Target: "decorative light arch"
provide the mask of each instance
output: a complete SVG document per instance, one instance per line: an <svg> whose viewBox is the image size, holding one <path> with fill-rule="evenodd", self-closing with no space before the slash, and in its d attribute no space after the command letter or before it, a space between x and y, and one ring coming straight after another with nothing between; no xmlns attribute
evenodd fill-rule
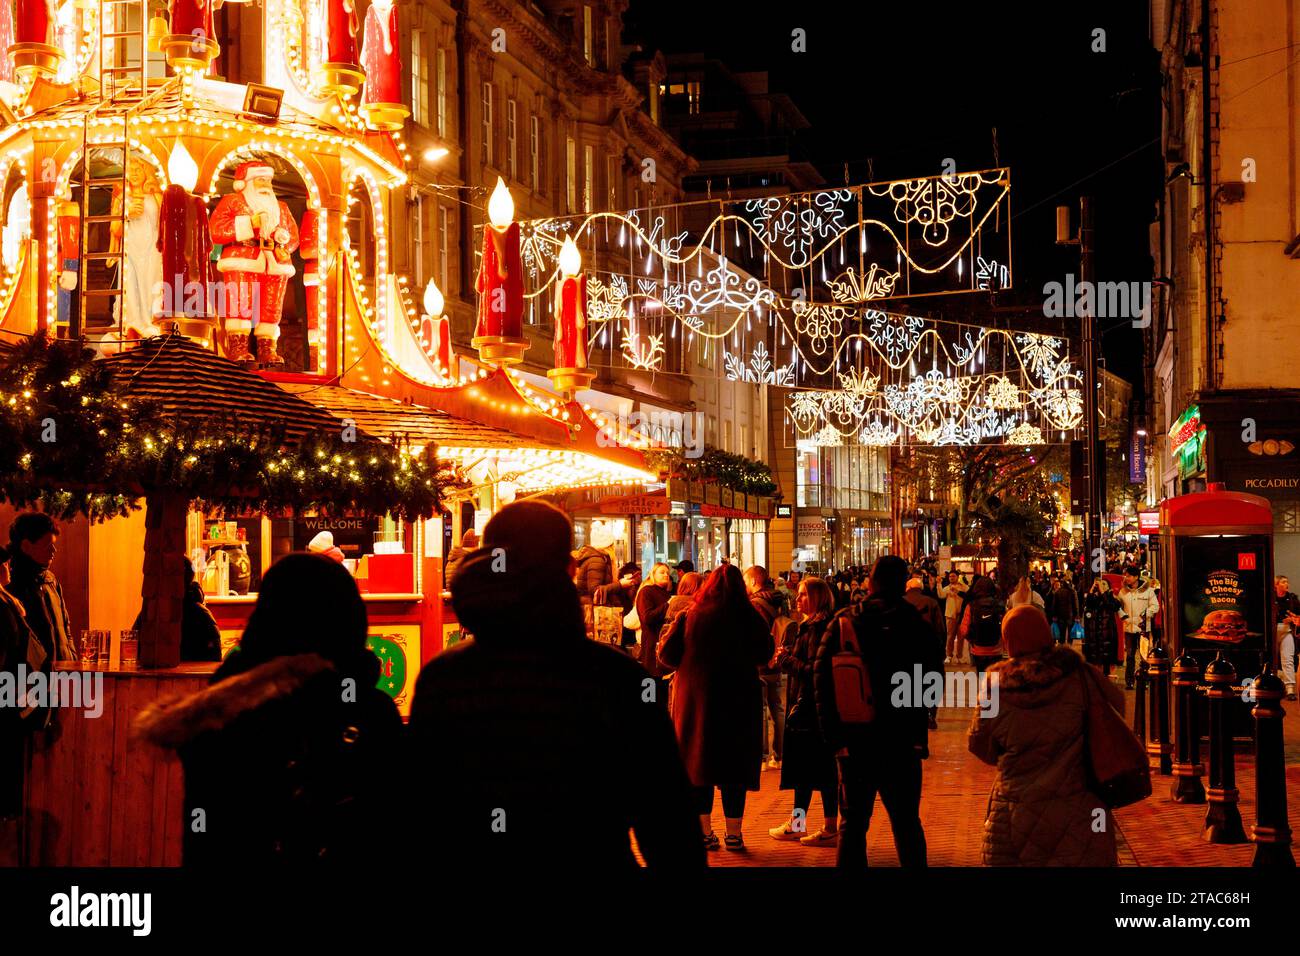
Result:
<svg viewBox="0 0 1300 956"><path fill-rule="evenodd" d="M3 277L0 281L0 317L7 315L17 288L18 277L22 274L25 260L30 243L25 243L22 254L12 270L2 266ZM28 145L10 149L0 156L0 197L3 197L3 190L15 166L19 165L32 151L32 147ZM28 193L29 221L34 210L35 202L30 187ZM8 209L2 209L0 215L7 215Z"/></svg>

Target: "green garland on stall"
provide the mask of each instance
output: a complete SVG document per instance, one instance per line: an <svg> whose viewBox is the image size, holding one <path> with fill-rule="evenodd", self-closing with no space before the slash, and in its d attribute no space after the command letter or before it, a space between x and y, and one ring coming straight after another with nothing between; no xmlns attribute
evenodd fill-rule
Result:
<svg viewBox="0 0 1300 956"><path fill-rule="evenodd" d="M778 487L767 464L706 445L702 455L696 458L689 458L678 452L673 452L666 463L666 469L670 474L694 481L711 482L740 493L762 496L774 495Z"/></svg>
<svg viewBox="0 0 1300 956"><path fill-rule="evenodd" d="M156 491L175 491L233 511L388 512L403 519L427 518L441 510L441 491L453 478L428 446L417 456L362 435L353 443L332 435L316 435L289 443L280 431L256 431L231 423L174 419L146 402L128 399L113 381L110 369L76 346L35 337L0 354L0 499L21 507L37 507L63 519L82 514L96 520L124 514L140 506L139 498Z"/></svg>

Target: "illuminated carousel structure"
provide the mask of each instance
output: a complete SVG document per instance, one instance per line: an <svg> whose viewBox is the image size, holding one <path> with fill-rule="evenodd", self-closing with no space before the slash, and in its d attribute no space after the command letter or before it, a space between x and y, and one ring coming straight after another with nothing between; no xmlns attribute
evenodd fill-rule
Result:
<svg viewBox="0 0 1300 956"><path fill-rule="evenodd" d="M371 72L326 57L356 49L345 35L350 4L325 5L317 0L264 0L262 83L237 84L211 78L220 61L221 39L212 33L212 0L172 0L169 10L152 10L146 0L70 0L51 15L43 3L19 7L8 27L13 38L0 82L0 171L3 175L4 256L0 288L0 328L21 334L43 329L86 340L106 353L172 326L237 360L253 358L239 336L253 328L253 341L278 339L278 304L287 284L307 281L309 372L337 372L341 343L339 304L352 286L378 348L432 380L439 374L410 322L388 262L386 215L392 191L405 185L408 156L397 129L401 118L392 109L368 110L362 91L368 84L384 96L401 67L381 42L367 59ZM194 234L208 231L221 252L211 265ZM234 207L230 235L219 232L223 202ZM237 308L240 296L260 301L261 314ZM258 352L263 365L280 365L273 347ZM273 214L291 197L293 223ZM253 255L232 253L232 245L253 248ZM239 197L246 173L255 187ZM382 25L396 25L395 6Z"/></svg>

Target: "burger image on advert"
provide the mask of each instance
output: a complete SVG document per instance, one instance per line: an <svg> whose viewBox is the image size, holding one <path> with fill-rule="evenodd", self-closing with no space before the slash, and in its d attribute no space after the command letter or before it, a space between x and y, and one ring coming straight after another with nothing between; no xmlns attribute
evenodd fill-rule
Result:
<svg viewBox="0 0 1300 956"><path fill-rule="evenodd" d="M1247 635L1247 625L1245 617L1239 612L1234 610L1218 610L1207 613L1198 632L1194 636L1207 640L1229 643L1238 643L1244 640Z"/></svg>

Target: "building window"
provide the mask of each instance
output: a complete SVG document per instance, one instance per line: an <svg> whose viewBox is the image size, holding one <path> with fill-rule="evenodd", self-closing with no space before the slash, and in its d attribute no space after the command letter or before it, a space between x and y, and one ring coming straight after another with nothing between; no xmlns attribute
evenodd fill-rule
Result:
<svg viewBox="0 0 1300 956"><path fill-rule="evenodd" d="M588 213L593 212L594 194L594 148L590 145L585 145L584 150L583 210Z"/></svg>
<svg viewBox="0 0 1300 956"><path fill-rule="evenodd" d="M739 425L740 444L736 452L743 456L752 457L752 450L749 446L748 439L748 426L744 424Z"/></svg>
<svg viewBox="0 0 1300 956"><path fill-rule="evenodd" d="M414 288L421 292L425 284L424 264L425 260L425 220L426 196L417 196L414 206L412 220L410 225L411 247L411 268L414 281Z"/></svg>
<svg viewBox="0 0 1300 956"><path fill-rule="evenodd" d="M726 420L723 424L723 450L727 452L732 452L732 424L730 420Z"/></svg>
<svg viewBox="0 0 1300 956"><path fill-rule="evenodd" d="M449 207L443 206L439 208L438 239L438 249L439 261L438 265L439 279L439 286L444 295L449 295L451 291L449 284L450 245L453 232L450 222L451 216L451 211Z"/></svg>
<svg viewBox="0 0 1300 956"><path fill-rule="evenodd" d="M417 29L411 32L411 72L412 78L411 101L412 119L417 125L428 126L428 64L423 52L423 32Z"/></svg>
<svg viewBox="0 0 1300 956"><path fill-rule="evenodd" d="M439 137L446 138L447 132L447 72L446 49L438 48L436 55L436 110L436 130Z"/></svg>
<svg viewBox="0 0 1300 956"><path fill-rule="evenodd" d="M715 340L702 335L698 337L698 349L697 360L700 367L706 370L711 370L714 368Z"/></svg>
<svg viewBox="0 0 1300 956"><path fill-rule="evenodd" d="M589 65L594 65L594 46L593 13L591 6L583 5L583 46L584 58Z"/></svg>
<svg viewBox="0 0 1300 956"><path fill-rule="evenodd" d="M483 161L485 165L494 165L493 121L494 89L491 83L486 82L483 84L482 101L482 141Z"/></svg>
<svg viewBox="0 0 1300 956"><path fill-rule="evenodd" d="M517 102L513 99L509 99L507 106L507 167L509 176L513 180L518 180L517 159Z"/></svg>
<svg viewBox="0 0 1300 956"><path fill-rule="evenodd" d="M571 213L577 212L576 203L577 174L576 143L572 137L567 137L566 142L566 212Z"/></svg>
<svg viewBox="0 0 1300 956"><path fill-rule="evenodd" d="M530 119L529 147L530 155L530 176L533 189L537 192L542 192L540 168L540 118L534 114Z"/></svg>
<svg viewBox="0 0 1300 956"><path fill-rule="evenodd" d="M655 124L659 124L660 120L660 96L662 89L661 85L653 82L650 83L648 100L649 100L650 117Z"/></svg>
<svg viewBox="0 0 1300 956"><path fill-rule="evenodd" d="M612 68L614 64L613 41L613 32L611 29L612 18L608 17L603 21L603 35L604 39L602 44L604 60L603 66L608 69Z"/></svg>
<svg viewBox="0 0 1300 956"><path fill-rule="evenodd" d="M689 113L693 115L699 115L700 109L701 85L699 81L691 81L686 84L686 92L688 97L689 109Z"/></svg>
<svg viewBox="0 0 1300 956"><path fill-rule="evenodd" d="M618 171L616 157L608 155L606 165L607 209L612 211L619 208L618 197Z"/></svg>

